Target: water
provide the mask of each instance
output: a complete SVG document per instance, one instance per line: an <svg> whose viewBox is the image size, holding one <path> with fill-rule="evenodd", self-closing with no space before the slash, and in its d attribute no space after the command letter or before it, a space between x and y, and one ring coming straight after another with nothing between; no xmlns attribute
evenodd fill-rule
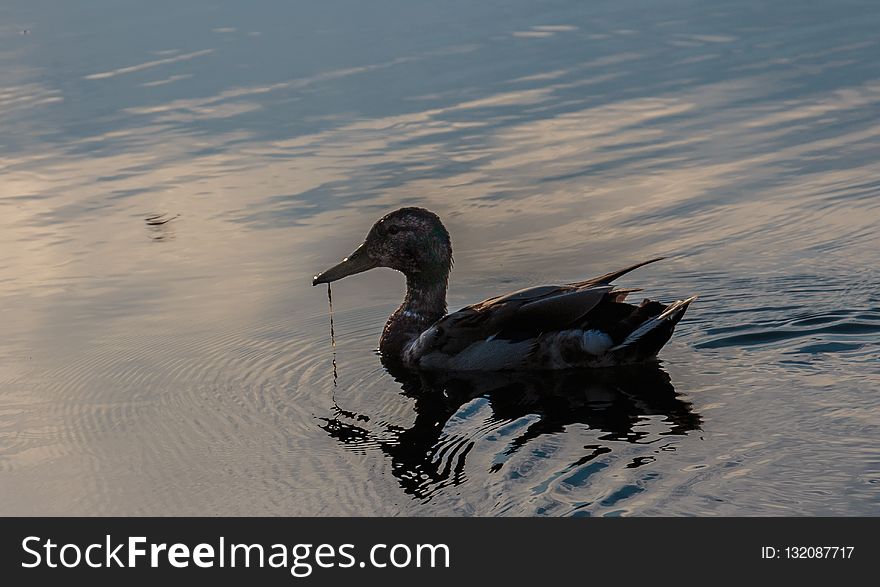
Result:
<svg viewBox="0 0 880 587"><path fill-rule="evenodd" d="M0 514L723 515L875 515L880 513L880 246L880 6L871 1L783 3L744 1L369 2L57 2L6 0L0 8L0 309ZM350 252L379 215L403 204L427 206L445 218L457 255L449 294L452 308L529 285L582 279L658 255L670 256L619 281L664 301L700 294L661 357L663 365L619 374L422 377L385 371L374 352L384 320L402 298L403 278L384 268L335 283L335 380L326 297L310 278Z"/></svg>

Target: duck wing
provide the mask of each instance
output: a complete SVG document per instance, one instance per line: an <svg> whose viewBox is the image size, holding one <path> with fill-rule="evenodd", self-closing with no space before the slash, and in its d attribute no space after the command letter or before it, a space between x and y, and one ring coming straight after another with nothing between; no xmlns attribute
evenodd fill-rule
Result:
<svg viewBox="0 0 880 587"><path fill-rule="evenodd" d="M612 286L591 286L579 288L565 285L534 287L484 301L461 309L442 318L426 331L417 343L422 353L436 351L451 355L458 353L476 342L499 339L514 342L535 338L543 332L561 330L578 323L592 310L608 297L613 290Z"/></svg>
<svg viewBox="0 0 880 587"><path fill-rule="evenodd" d="M637 268L661 259L656 258L626 268L579 282L561 285L544 285L527 288L484 300L444 316L415 341L409 351L413 357L435 352L450 356L458 354L477 342L498 340L517 342L535 339L545 333L581 327L595 318L589 314L606 314L600 310L622 301L633 289L615 290L610 282ZM627 305L627 314L633 308ZM620 319L616 315L612 320Z"/></svg>
<svg viewBox="0 0 880 587"><path fill-rule="evenodd" d="M609 285L615 280L628 273L643 266L657 262L666 258L664 257L656 257L619 270L615 271L599 276L583 281L569 284L574 287L585 287L595 285Z"/></svg>

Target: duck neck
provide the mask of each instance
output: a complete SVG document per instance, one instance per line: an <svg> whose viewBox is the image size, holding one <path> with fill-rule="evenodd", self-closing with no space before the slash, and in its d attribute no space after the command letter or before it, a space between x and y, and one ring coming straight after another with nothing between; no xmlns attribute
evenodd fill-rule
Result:
<svg viewBox="0 0 880 587"><path fill-rule="evenodd" d="M446 314L446 299L448 280L448 274L427 279L419 274L415 276L407 275L407 290L404 300L399 309L417 319L427 321L430 325Z"/></svg>
<svg viewBox="0 0 880 587"><path fill-rule="evenodd" d="M448 272L441 274L406 274L407 290L403 302L389 318L384 329L380 343L380 350L383 355L399 358L404 348L446 313L446 297L448 281Z"/></svg>

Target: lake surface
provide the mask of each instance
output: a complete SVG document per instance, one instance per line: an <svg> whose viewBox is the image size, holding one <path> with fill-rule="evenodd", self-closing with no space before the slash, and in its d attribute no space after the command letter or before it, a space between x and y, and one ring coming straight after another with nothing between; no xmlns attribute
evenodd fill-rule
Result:
<svg viewBox="0 0 880 587"><path fill-rule="evenodd" d="M182 2L4 0L0 13L0 514L195 515L879 515L880 502L880 4L867 0L820 2L669 0L456 1ZM377 217L401 205L422 205L443 216L457 256L450 289L451 309L525 286L579 280L662 254L670 257L618 281L660 301L700 294L655 366L624 371L527 376L418 377L385 371L374 351L384 320L403 297L403 276L383 268L333 285L337 375L334 385L326 288L311 288L311 277L352 251Z"/></svg>

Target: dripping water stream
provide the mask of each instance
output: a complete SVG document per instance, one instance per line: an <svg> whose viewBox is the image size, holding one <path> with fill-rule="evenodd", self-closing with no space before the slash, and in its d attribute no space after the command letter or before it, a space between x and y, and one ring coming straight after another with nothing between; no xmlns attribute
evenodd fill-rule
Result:
<svg viewBox="0 0 880 587"><path fill-rule="evenodd" d="M336 393L338 386L337 352L336 346L331 285L327 283L330 326L330 333L332 354L333 388L331 397L334 411L337 417L340 416L353 419L360 421L369 421L370 417L341 408L338 403L336 397Z"/></svg>
<svg viewBox="0 0 880 587"><path fill-rule="evenodd" d="M330 331L332 354L333 385L334 393L338 385L338 378L337 363L336 350L335 333L333 313L332 292L330 282L327 285L329 309ZM334 394L334 404L336 403Z"/></svg>

